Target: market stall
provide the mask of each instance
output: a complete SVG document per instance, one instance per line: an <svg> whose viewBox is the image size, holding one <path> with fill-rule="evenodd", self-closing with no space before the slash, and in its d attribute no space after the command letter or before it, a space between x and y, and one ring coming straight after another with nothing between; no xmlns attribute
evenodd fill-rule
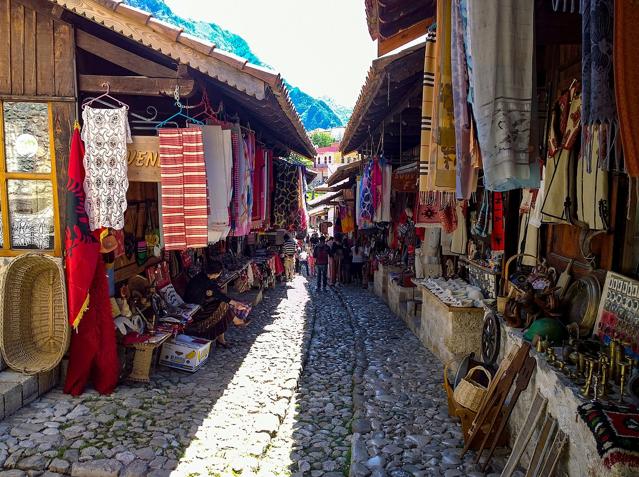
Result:
<svg viewBox="0 0 639 477"><path fill-rule="evenodd" d="M518 465L534 476L557 472L572 475L634 475L639 467L627 423L636 419L637 390L637 279L636 127L631 116L637 84L632 82L636 68L629 66L628 3L607 1L561 2L517 2L513 10L495 1L478 10L458 1L424 2L420 9L398 0L392 6L373 0L366 4L369 29L385 54L417 38L414 28L426 33L425 44L405 47L374 61L341 144L344 153L355 149L364 157L357 190L358 234L367 228L383 234L388 248L376 254L375 290L456 376L449 387L450 412L461 419L468 447L483 450L487 443L497 444L508 428L513 451L505 475L511 475ZM370 199L385 188L378 169L388 161L392 168L390 221L385 225L375 218L378 202ZM421 303L401 285L412 272ZM492 434L482 439L480 428L489 421ZM485 367L488 377L469 371L474 365ZM480 399L464 401L464 388ZM406 194L407 183L418 188L413 196ZM512 389L514 398L503 402L504 392ZM422 311L418 316L406 314L409 309ZM488 418L496 412L505 420Z"/></svg>
<svg viewBox="0 0 639 477"><path fill-rule="evenodd" d="M252 303L273 280L278 268L273 252L258 256L250 241L260 234L278 229L297 230L305 229L305 168L286 160L291 151L312 158L315 153L278 74L239 59L144 12L117 1L32 1L2 0L2 25L15 24L7 33L6 75L0 85L3 128L2 173L0 256L13 257L32 252L65 259L66 285L57 292L68 305L71 345L64 362L65 391L79 395L90 378L98 392L110 393L121 377L145 382L159 353L162 363L195 372L211 352L203 338L211 334L202 323L216 324L229 314L246 319L249 308L223 302L202 321L203 305L184 300L190 284L210 263L221 262L223 269L214 284L221 292ZM0 373L13 380L5 394L25 397L4 410L9 414L56 383L69 340L51 336L59 348L49 350L56 362L14 370L40 374L14 379L8 370ZM170 348L193 347L195 360L178 362ZM278 175L284 170L297 178L294 190ZM190 333L201 335L191 342Z"/></svg>

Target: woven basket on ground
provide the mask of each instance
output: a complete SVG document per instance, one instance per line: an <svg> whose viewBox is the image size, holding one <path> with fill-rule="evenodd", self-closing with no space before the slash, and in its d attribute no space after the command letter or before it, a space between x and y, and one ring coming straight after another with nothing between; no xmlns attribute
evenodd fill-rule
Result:
<svg viewBox="0 0 639 477"><path fill-rule="evenodd" d="M454 391L454 399L458 404L476 413L479 409L482 401L492 378L491 374L483 366L475 366L469 370L466 376L458 384ZM488 380L488 385L484 386L472 378L476 370L484 373Z"/></svg>
<svg viewBox="0 0 639 477"><path fill-rule="evenodd" d="M10 368L16 371L28 374L34 374L50 370L57 366L67 349L70 337L68 321L65 285L63 268L60 260L42 254L28 253L16 258L3 268L0 274L0 348L5 361Z"/></svg>

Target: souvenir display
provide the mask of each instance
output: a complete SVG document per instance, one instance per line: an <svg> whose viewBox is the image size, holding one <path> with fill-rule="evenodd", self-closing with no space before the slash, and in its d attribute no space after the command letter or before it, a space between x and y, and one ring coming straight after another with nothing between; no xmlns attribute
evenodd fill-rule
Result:
<svg viewBox="0 0 639 477"><path fill-rule="evenodd" d="M447 280L441 277L439 278L430 278L422 280L417 280L416 282L426 287L444 303L456 307L481 307L484 302L484 298L480 288L471 285L461 279L455 279Z"/></svg>
<svg viewBox="0 0 639 477"><path fill-rule="evenodd" d="M606 276L599 307L598 314L593 333L605 343L609 343L611 339L617 339L622 342L626 353L635 359L639 358L639 282L609 271Z"/></svg>

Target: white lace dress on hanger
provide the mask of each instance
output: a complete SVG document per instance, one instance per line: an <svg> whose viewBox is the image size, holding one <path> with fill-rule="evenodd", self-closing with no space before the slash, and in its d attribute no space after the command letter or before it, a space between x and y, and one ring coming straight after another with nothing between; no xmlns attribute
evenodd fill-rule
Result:
<svg viewBox="0 0 639 477"><path fill-rule="evenodd" d="M84 166L86 175L84 182L84 188L86 195L85 207L89 219L90 229L95 230L102 227L108 227L118 230L124 229L124 213L127 207L126 193L128 188L127 168L127 143L131 143L131 136L127 116L127 108L107 109L92 108L87 105L82 112L83 119L82 138L85 144Z"/></svg>

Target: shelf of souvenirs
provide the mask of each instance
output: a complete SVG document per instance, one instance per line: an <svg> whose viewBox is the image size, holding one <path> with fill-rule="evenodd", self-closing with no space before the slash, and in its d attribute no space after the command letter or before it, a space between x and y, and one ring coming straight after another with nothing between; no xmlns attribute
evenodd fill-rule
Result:
<svg viewBox="0 0 639 477"><path fill-rule="evenodd" d="M639 356L633 352L629 343L614 339L605 344L594 338L576 340L572 338L561 346L557 346L545 339L535 335L533 339L533 352L541 369L554 372L558 377L561 384L572 390L580 402L595 401L620 405L639 405ZM507 332L519 341L527 338L522 330L508 327L504 324Z"/></svg>

